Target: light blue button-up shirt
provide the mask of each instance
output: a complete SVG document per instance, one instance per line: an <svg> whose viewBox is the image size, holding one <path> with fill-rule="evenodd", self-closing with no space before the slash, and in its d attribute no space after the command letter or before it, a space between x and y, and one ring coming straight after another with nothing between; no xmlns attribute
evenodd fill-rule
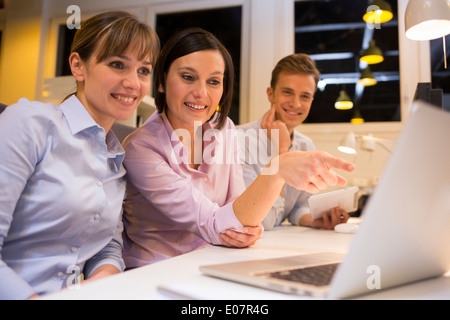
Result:
<svg viewBox="0 0 450 320"><path fill-rule="evenodd" d="M247 187L253 182L271 160L271 157L261 157L261 154L266 154L270 149L266 132L261 129L261 118L260 120L237 126L238 130L243 130L243 138L239 140L242 152L240 153L244 179ZM284 197L279 196L263 221L262 224L265 230L273 229L276 226L280 225L286 218L294 225L298 225L301 217L310 212L308 200L311 194L302 190L298 190L287 184L284 185ZM295 130L294 131L289 151L297 150L302 151L314 151L315 147L313 141L308 137Z"/></svg>
<svg viewBox="0 0 450 320"><path fill-rule="evenodd" d="M53 292L76 283L76 277L82 272L86 279L99 265L112 264L122 271L124 267L122 257L122 203L125 192L125 170L122 164L124 150L111 130L105 137L105 131L92 118L77 98L73 96L59 106L21 99L17 104L9 106L0 116L0 299L25 299L35 293L42 294Z"/></svg>

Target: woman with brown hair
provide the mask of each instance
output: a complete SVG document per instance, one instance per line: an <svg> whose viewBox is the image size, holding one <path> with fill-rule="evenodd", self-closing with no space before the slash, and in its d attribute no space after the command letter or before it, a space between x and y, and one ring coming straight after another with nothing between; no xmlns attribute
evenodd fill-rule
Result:
<svg viewBox="0 0 450 320"><path fill-rule="evenodd" d="M82 277L93 280L123 271L124 265L122 258L122 203L125 192L125 170L122 164L124 151L111 129L115 119L128 119L150 89L150 74L159 50L159 40L153 30L126 12L109 12L94 16L84 22L75 35L69 62L74 77L77 83L77 92L71 95L58 105L33 102L23 99L7 108L0 117L0 212L0 299L24 299L56 291L78 283Z"/></svg>
<svg viewBox="0 0 450 320"><path fill-rule="evenodd" d="M144 125L127 137L123 144L126 151L124 164L127 169L127 197L124 203L124 257L127 267L137 267L195 250L208 243L233 247L247 247L258 239L262 231L261 222L276 199L284 183L289 183L298 188L309 189L310 183L320 181L320 185L334 185L342 181L329 169L334 168L352 170L353 164L323 153L288 152L276 158L268 168L246 189L239 161L236 130L232 121L228 118L233 86L233 64L228 52L216 37L203 29L191 28L178 33L165 44L155 66L154 92L158 112L153 114Z"/></svg>

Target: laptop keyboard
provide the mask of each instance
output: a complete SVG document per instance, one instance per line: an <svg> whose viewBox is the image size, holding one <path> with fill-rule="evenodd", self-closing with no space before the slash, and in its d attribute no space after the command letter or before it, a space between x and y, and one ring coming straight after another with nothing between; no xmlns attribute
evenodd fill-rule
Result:
<svg viewBox="0 0 450 320"><path fill-rule="evenodd" d="M276 278L291 281L298 282L310 285L319 286L324 286L329 284L336 269L339 263L324 265L295 269L288 270L270 273L270 276Z"/></svg>

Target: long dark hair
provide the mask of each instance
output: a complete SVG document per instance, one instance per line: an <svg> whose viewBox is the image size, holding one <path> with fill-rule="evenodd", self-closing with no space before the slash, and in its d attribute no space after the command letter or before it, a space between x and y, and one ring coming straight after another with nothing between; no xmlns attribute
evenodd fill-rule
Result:
<svg viewBox="0 0 450 320"><path fill-rule="evenodd" d="M222 128L228 116L230 110L233 93L234 77L234 68L231 56L222 43L211 33L201 28L188 28L174 35L163 47L156 63L154 71L154 83L153 83L156 107L159 113L163 113L167 107L165 91L165 77L173 61L181 57L197 51L210 50L218 50L223 57L225 64L225 68L223 88L223 93L219 103L220 107L220 111L217 119L218 123L216 127L218 129ZM162 93L157 89L163 88Z"/></svg>

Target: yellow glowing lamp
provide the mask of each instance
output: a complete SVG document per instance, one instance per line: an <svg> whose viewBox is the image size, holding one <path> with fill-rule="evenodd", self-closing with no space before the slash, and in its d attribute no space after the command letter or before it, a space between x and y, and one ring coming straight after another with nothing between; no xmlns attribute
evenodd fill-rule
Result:
<svg viewBox="0 0 450 320"><path fill-rule="evenodd" d="M365 87L370 86L376 85L377 83L377 81L373 75L369 67L366 67L366 68L362 70L361 75L359 82L365 86Z"/></svg>
<svg viewBox="0 0 450 320"><path fill-rule="evenodd" d="M354 124L362 124L364 123L364 119L360 117L355 117L351 119L351 123Z"/></svg>
<svg viewBox="0 0 450 320"><path fill-rule="evenodd" d="M393 17L392 9L389 3L384 0L374 0L367 8L366 12L363 17L363 20L368 23L379 24L390 21Z"/></svg>
<svg viewBox="0 0 450 320"><path fill-rule="evenodd" d="M375 44L375 40L371 40L370 43L369 47L364 51L362 56L360 57L360 61L364 61L368 64L375 64L383 62L384 60L383 54L381 50Z"/></svg>
<svg viewBox="0 0 450 320"><path fill-rule="evenodd" d="M353 108L353 103L348 95L345 90L341 90L340 93L340 94L335 103L335 108L339 110L347 110Z"/></svg>
<svg viewBox="0 0 450 320"><path fill-rule="evenodd" d="M364 120L359 110L357 108L357 111L356 109L353 117L350 122L353 124L360 124L364 123Z"/></svg>

